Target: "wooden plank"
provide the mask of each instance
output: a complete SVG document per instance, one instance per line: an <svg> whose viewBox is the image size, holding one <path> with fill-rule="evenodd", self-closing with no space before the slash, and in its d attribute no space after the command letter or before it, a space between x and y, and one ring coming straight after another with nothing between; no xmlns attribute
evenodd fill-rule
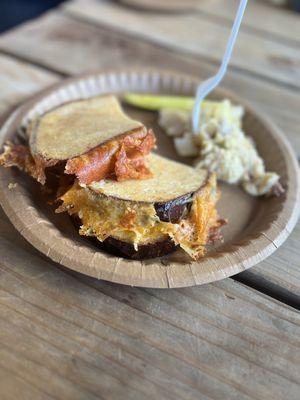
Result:
<svg viewBox="0 0 300 400"><path fill-rule="evenodd" d="M283 399L287 397L297 400L300 387L299 365L300 357L299 345L300 315L291 309L230 280L201 287L169 291L145 290L110 284L83 277L75 273L71 275L35 252L29 253L21 244L17 247L1 237L0 246L4 246L6 256L1 261L0 323L1 361L22 374L22 379L29 379L34 384L58 398L93 398L97 394L109 399L122 398L118 393L128 393L125 398L149 398L204 399ZM105 379L99 379L99 369L105 371ZM139 397L135 397L137 388L136 384L140 390ZM108 386L111 391L107 397Z"/></svg>
<svg viewBox="0 0 300 400"><path fill-rule="evenodd" d="M284 299L296 307L300 309L300 275L299 270L300 250L299 246L300 232L300 223L299 221L291 235L281 248L277 249L275 254L260 263L253 268L238 275L238 279L245 283L261 290L263 285L265 289L265 292L271 295L276 295L284 301Z"/></svg>
<svg viewBox="0 0 300 400"><path fill-rule="evenodd" d="M1 76L0 85L0 115L6 112L24 98L45 87L57 80L57 76L51 73L46 72L39 68L33 67L25 63L16 60L10 57L4 55L0 55Z"/></svg>
<svg viewBox="0 0 300 400"><path fill-rule="evenodd" d="M274 40L291 45L298 46L300 39L300 27L297 14L288 8L278 7L260 0L253 0L248 2L242 25L240 29L258 36L268 37ZM174 0L171 2L163 2L159 0L153 0L150 2L147 0L119 0L119 2L125 6L141 10L151 11L152 13L171 12L194 14L199 11L202 15L217 23L231 27L238 5L237 0L204 0L200 1L196 0L188 0L183 2L178 0Z"/></svg>
<svg viewBox="0 0 300 400"><path fill-rule="evenodd" d="M271 40L286 43L291 46L299 46L300 40L300 31L299 16L291 10L282 7L278 8L259 0L253 0L248 2L247 7L241 29L242 31L249 32L254 35L271 38ZM220 0L216 1L204 0L205 1L198 2L195 8L205 16L214 20L219 24L223 24L227 22L228 26L232 26L232 22L236 12L238 3L236 0Z"/></svg>
<svg viewBox="0 0 300 400"><path fill-rule="evenodd" d="M195 57L187 57L137 39L134 39L100 27L94 27L74 20L56 12L51 12L0 37L0 50L10 51L12 54L23 57L32 62L40 64L65 74L76 74L96 69L115 68L134 66L144 66L174 69L195 75L202 79L206 78L216 70L212 65ZM300 122L299 110L300 102L298 93L275 85L236 73L229 72L221 86L234 91L273 118L276 123L281 127L292 142L296 151L300 156L300 137L298 129Z"/></svg>
<svg viewBox="0 0 300 400"><path fill-rule="evenodd" d="M49 396L43 392L37 389L23 379L19 377L15 371L8 370L4 367L0 369L0 396L2 400L17 400L15 399L30 400L36 399L43 400L53 400L53 397Z"/></svg>
<svg viewBox="0 0 300 400"><path fill-rule="evenodd" d="M145 379L143 383L128 369L123 368L98 354L96 358L92 353L84 352L77 343L61 336L57 339L57 333L42 327L25 318L13 309L3 306L1 314L2 318L0 323L1 363L8 365L13 368L34 385L42 388L52 396L59 399L103 399L112 397L116 399L123 399L125 391L127 399L148 399L161 395L167 399L176 398L170 396L162 390L152 385ZM41 331L44 335L42 339L34 331ZM134 385L139 386L141 390L131 389ZM17 329L15 334L11 335L13 329ZM22 367L26 364L27 368Z"/></svg>
<svg viewBox="0 0 300 400"><path fill-rule="evenodd" d="M156 14L138 11L131 8L123 7L117 3L98 0L74 0L65 4L63 8L76 17L132 35L146 39L150 41L184 53L197 55L204 57L212 62L219 64L223 54L229 32L228 27L210 20L200 13L188 14ZM271 79L293 87L300 88L300 53L295 48L266 37L258 37L248 32L242 31L239 35L231 62L231 67L263 78L267 80Z"/></svg>
<svg viewBox="0 0 300 400"><path fill-rule="evenodd" d="M172 67L187 73L196 74L203 78L213 71L210 65L204 62L200 63L193 58L189 59L144 42L130 39L113 32L98 28L92 27L56 13L51 13L14 31L15 43L21 41L22 45L18 50L24 49L22 55L28 54L28 58L65 73L74 74L91 69L121 66L143 65L167 68ZM234 91L271 116L286 133L298 154L300 156L300 137L297 129L300 124L299 108L300 104L299 96L292 91L263 82L258 82L251 78L243 77L238 74L228 73L223 86ZM288 294L300 296L300 271L298 267L299 251L293 243L299 241L299 227L293 234L291 244L287 241L273 256L251 269L252 278L256 277L266 279L269 284L280 285ZM8 81L6 92L9 99L9 91L14 92L15 86ZM22 75L22 72L16 72L9 71L9 73ZM245 275L245 282L249 282L249 276ZM15 69L24 65L16 63ZM289 251L292 245L293 252ZM32 52L28 51L31 46Z"/></svg>

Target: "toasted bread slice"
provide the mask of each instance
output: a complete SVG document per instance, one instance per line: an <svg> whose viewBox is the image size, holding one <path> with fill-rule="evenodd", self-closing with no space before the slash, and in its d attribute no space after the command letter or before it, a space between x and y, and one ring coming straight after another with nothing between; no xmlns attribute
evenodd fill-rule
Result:
<svg viewBox="0 0 300 400"><path fill-rule="evenodd" d="M135 131L145 129L143 124L128 117L122 110L116 97L112 95L107 95L78 101L74 101L63 105L45 114L37 120L33 121L29 128L29 140L31 152L33 156L37 155L46 159L67 160L83 154L96 147L116 137Z"/></svg>
<svg viewBox="0 0 300 400"><path fill-rule="evenodd" d="M144 181L133 180L121 182L115 182L107 180L85 186L80 186L77 181L72 188L61 197L63 203L58 211L68 211L70 215L79 217L81 221L80 234L98 239L102 247L117 254L136 259L161 256L173 250L179 245L195 259L205 254L205 248L211 237L211 231L215 234L220 222L215 206L217 200L216 181L214 176L209 174L205 171L196 171L190 167L153 154L148 157L148 163L153 173L153 177Z"/></svg>
<svg viewBox="0 0 300 400"><path fill-rule="evenodd" d="M141 243L136 247L130 242L123 240L118 239L111 236L101 242L95 237L89 237L89 240L95 245L101 249L116 256L131 259L139 260L159 257L164 256L174 251L178 247L170 237L160 238L162 239L151 241L153 242L148 241L147 243ZM80 229L81 225L81 221L79 217L72 215L71 217L73 222L76 227Z"/></svg>
<svg viewBox="0 0 300 400"><path fill-rule="evenodd" d="M96 193L100 193L115 198L137 202L158 203L162 203L172 201L183 196L188 195L197 191L206 183L209 173L205 170L196 170L191 167L178 162L172 161L156 154L152 153L145 159L152 173L152 178L145 180L129 180L121 182L117 182L112 180L107 180L91 183L88 187Z"/></svg>

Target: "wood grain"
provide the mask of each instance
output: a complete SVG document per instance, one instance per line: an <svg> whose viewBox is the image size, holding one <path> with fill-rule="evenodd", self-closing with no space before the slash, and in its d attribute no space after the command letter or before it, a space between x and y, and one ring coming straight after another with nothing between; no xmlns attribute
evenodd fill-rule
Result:
<svg viewBox="0 0 300 400"><path fill-rule="evenodd" d="M6 365L6 366L0 368L0 395L3 400L13 400L18 399L31 400L35 399L44 400L53 400L53 398L42 391L38 389L24 379L20 377L18 372L14 371Z"/></svg>
<svg viewBox="0 0 300 400"><path fill-rule="evenodd" d="M38 389L59 399L78 398L122 398L126 392L126 398L200 399L284 399L287 393L290 399L297 399L300 380L298 366L300 358L299 344L300 316L290 308L229 280L201 287L168 291L136 289L102 282L63 270L34 251L28 254L26 242L19 236L17 248L1 235L0 246L5 249L5 258L1 260L0 325L1 361Z"/></svg>
<svg viewBox="0 0 300 400"><path fill-rule="evenodd" d="M136 10L124 8L116 3L97 0L75 0L65 4L65 9L74 16L132 35L146 39L154 43L160 44L184 53L199 55L219 65L224 52L229 31L228 27L210 20L198 13L181 15L175 14L164 14L142 13ZM267 80L272 79L290 86L300 88L300 55L295 49L270 38L262 36L258 37L242 30L239 35L231 61L231 67L263 78Z"/></svg>
<svg viewBox="0 0 300 400"><path fill-rule="evenodd" d="M249 32L253 35L260 37L268 37L278 41L284 44L287 43L292 46L298 46L300 41L300 28L298 15L287 8L274 6L262 0L253 0L248 2L246 10L241 27L242 31ZM190 0L184 1L174 0L164 2L160 0L153 0L150 2L147 0L118 0L122 5L140 10L149 11L152 13L168 12L169 13L186 13L190 14L201 13L202 17L210 20L215 23L231 27L238 5L237 0Z"/></svg>
<svg viewBox="0 0 300 400"><path fill-rule="evenodd" d="M283 7L278 8L269 4L261 0L253 0L248 2L242 25L241 30L252 34L259 37L267 37L287 45L298 47L300 40L300 32L299 17L295 12ZM232 22L236 13L238 2L235 0L205 0L203 1L198 1L194 7L193 11L197 10L203 14L203 17L210 18L218 24L222 24L227 23L228 27L232 27Z"/></svg>
<svg viewBox="0 0 300 400"><path fill-rule="evenodd" d="M299 270L300 250L299 246L300 230L300 224L299 221L288 240L283 247L278 249L274 255L268 258L251 270L246 271L239 275L238 279L247 284L254 285L254 287L259 287L259 290L262 290L262 284L265 288L266 292L277 294L279 298L284 298L289 302L290 302L300 310L300 277Z"/></svg>
<svg viewBox="0 0 300 400"><path fill-rule="evenodd" d="M119 0L120 4L136 9L141 10L145 10L155 12L172 12L170 13L177 12L190 12L195 10L199 3L199 0L187 0L183 2L180 0L175 0L164 2L160 0L153 0L150 2L146 0Z"/></svg>
<svg viewBox="0 0 300 400"><path fill-rule="evenodd" d="M4 55L0 55L1 76L0 85L0 115L5 113L23 99L37 91L55 82L57 78L54 74L47 71L44 71L36 67L33 67L28 64L18 61L10 57Z"/></svg>

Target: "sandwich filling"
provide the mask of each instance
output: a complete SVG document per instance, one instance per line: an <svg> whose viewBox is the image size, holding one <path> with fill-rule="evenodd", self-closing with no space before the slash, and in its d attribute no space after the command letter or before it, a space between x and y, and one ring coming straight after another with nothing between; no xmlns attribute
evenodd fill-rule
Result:
<svg viewBox="0 0 300 400"><path fill-rule="evenodd" d="M65 173L76 175L80 183L89 184L95 181L99 181L107 177L121 181L129 179L146 179L151 177L152 175L145 163L145 158L155 146L155 137L153 131L140 130L130 134L124 135L108 142L92 150L85 154L68 160L65 169Z"/></svg>
<svg viewBox="0 0 300 400"><path fill-rule="evenodd" d="M4 152L0 156L0 165L7 167L16 167L24 171L33 178L43 185L44 185L46 181L46 177L45 170L48 167L54 166L58 164L58 160L46 160L42 157L38 156L34 157L31 153L29 147L25 145L19 144L14 144L8 141L4 147Z"/></svg>
<svg viewBox="0 0 300 400"><path fill-rule="evenodd" d="M146 179L152 176L143 158L155 147L155 137L152 130L147 130L141 122L134 120L125 114L117 98L111 95L106 95L93 98L69 102L51 110L38 118L31 120L26 129L26 134L28 141L26 145L7 143L4 153L0 157L0 165L7 167L15 166L24 171L43 185L46 181L46 168L59 164L62 173L75 175L81 184L87 184L107 178L122 181L129 179Z"/></svg>
<svg viewBox="0 0 300 400"><path fill-rule="evenodd" d="M139 130L126 134L107 142L102 145L95 148L82 155L66 160L64 173L69 174L74 174L82 184L87 184L107 178L115 179L121 181L128 179L146 179L151 177L152 175L145 162L145 158L155 146L155 137L152 130L140 129ZM7 167L15 166L27 173L43 185L46 183L46 168L56 165L62 161L55 159L48 160L39 155L32 155L28 146L19 144L6 143L4 152L0 157L0 165Z"/></svg>
<svg viewBox="0 0 300 400"><path fill-rule="evenodd" d="M218 198L215 175L211 175L206 184L192 197L190 210L187 216L177 223L161 221L156 213L154 203L137 202L114 198L101 194L96 193L90 189L79 185L78 181L60 198L62 205L58 208L57 212L67 211L70 215L78 216L81 220L80 235L94 237L101 242L110 237L130 243L137 251L139 245L155 243L165 239L170 238L194 259L198 259L205 254L206 246L220 238L219 227L225 222L220 220L215 206Z"/></svg>

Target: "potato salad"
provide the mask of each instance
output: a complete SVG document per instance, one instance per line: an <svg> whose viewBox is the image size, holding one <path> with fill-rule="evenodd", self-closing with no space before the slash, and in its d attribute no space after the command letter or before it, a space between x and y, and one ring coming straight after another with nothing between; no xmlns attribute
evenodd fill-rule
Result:
<svg viewBox="0 0 300 400"><path fill-rule="evenodd" d="M240 184L249 195L258 196L269 194L280 194L283 190L279 182L280 176L274 172L266 171L263 159L259 155L252 139L244 133L242 127L243 107L234 105L227 99L221 102L204 101L202 105L199 130L196 134L192 133L191 120L191 111L164 108L159 111L159 123L168 135L174 137L174 144L179 155L196 157L195 167L207 169L216 173L219 180L232 184Z"/></svg>

